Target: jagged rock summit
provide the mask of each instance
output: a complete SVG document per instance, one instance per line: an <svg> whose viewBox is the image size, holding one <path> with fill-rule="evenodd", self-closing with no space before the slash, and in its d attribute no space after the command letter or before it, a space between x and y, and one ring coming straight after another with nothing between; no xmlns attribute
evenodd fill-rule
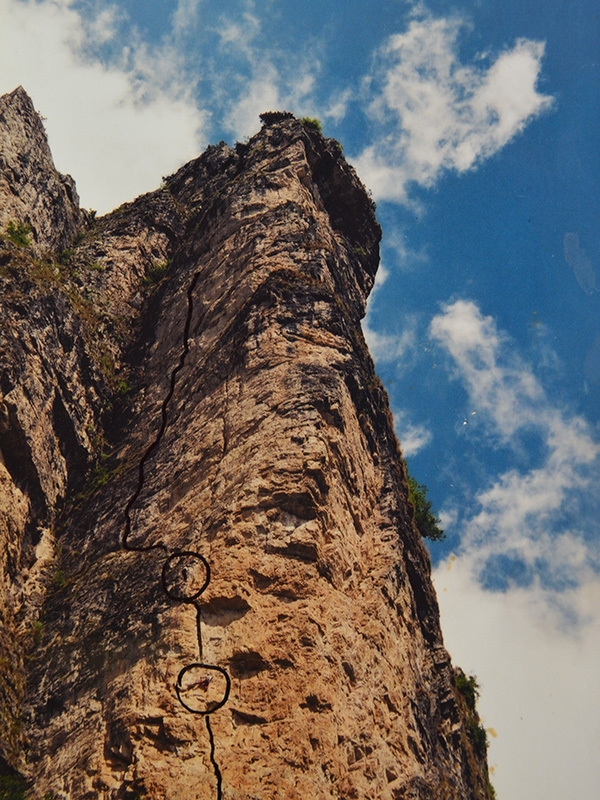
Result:
<svg viewBox="0 0 600 800"><path fill-rule="evenodd" d="M73 179L56 172L41 117L35 111L32 101L21 86L11 93L0 97L0 231L11 221L18 220L31 228L31 246L38 252L45 250L62 250L71 242L82 221L78 197Z"/></svg>
<svg viewBox="0 0 600 800"><path fill-rule="evenodd" d="M0 773L13 788L35 798L275 799L482 800L491 796L478 718L443 646L428 557L414 524L404 468L387 401L362 336L360 322L377 267L380 232L372 203L336 141L324 139L311 123L275 114L247 144L213 146L150 193L98 220L79 210L73 183L55 172L40 121L22 89L0 99L0 220L6 228L0 247L0 591Z"/></svg>

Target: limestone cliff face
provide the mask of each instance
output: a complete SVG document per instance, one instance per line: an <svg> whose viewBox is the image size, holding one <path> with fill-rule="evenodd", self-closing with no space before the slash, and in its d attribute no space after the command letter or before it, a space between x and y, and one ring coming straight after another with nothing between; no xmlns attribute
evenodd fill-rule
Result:
<svg viewBox="0 0 600 800"><path fill-rule="evenodd" d="M30 99L21 86L10 94L0 97L0 211L0 230L9 222L16 220L31 227L32 247L39 252L49 249L62 250L72 239L77 230L81 216L75 184L71 177L59 174L55 169L42 121L36 112Z"/></svg>
<svg viewBox="0 0 600 800"><path fill-rule="evenodd" d="M97 221L77 208L73 186L55 173L43 136L27 156L48 170L47 185L66 187L45 200L40 181L27 188L13 176L26 128L42 129L21 89L0 100L3 183L12 199L0 209L1 220L27 222L37 233L29 248L6 237L0 245L0 530L2 682L0 688L0 773L15 770L29 781L31 797L205 799L488 798L486 754L473 735L473 715L457 688L442 640L427 554L414 527L403 465L386 398L363 340L359 322L377 270L379 231L370 199L335 143L293 117L275 121L244 145L213 147L165 181L161 188ZM66 222L60 232L35 221L39 206Z"/></svg>

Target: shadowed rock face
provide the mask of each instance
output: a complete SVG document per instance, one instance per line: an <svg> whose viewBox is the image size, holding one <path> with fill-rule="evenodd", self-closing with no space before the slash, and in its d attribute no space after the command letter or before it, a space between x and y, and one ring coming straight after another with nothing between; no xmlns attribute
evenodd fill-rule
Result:
<svg viewBox="0 0 600 800"><path fill-rule="evenodd" d="M76 211L69 257L43 256L8 239L0 244L0 527L3 578L2 613L3 681L0 697L1 767L18 769L30 782L37 798L49 791L62 798L324 798L487 798L486 756L472 747L466 704L453 685L453 669L443 647L427 555L413 524L403 465L384 390L376 377L359 325L376 272L380 232L371 202L338 146L298 120L288 118L263 128L247 145L212 147L153 192L96 221ZM11 120L29 106L20 90L1 99L4 117ZM71 213L68 196L56 214Z"/></svg>

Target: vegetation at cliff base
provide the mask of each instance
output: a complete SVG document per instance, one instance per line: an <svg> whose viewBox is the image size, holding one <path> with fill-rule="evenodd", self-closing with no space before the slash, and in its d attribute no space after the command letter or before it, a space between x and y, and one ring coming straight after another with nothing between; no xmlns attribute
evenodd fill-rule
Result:
<svg viewBox="0 0 600 800"><path fill-rule="evenodd" d="M426 486L417 482L412 476L407 475L408 487L408 496L409 500L413 506L415 514L415 521L418 529L422 536L435 541L439 541L445 538L445 533L440 527L440 521L431 511L432 503L427 498L427 494L428 490Z"/></svg>

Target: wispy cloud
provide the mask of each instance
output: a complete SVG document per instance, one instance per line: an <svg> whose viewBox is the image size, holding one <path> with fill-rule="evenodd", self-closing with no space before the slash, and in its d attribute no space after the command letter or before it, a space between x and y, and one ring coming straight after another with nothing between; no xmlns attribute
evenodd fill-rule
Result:
<svg viewBox="0 0 600 800"><path fill-rule="evenodd" d="M373 329L371 322L371 305L369 305L366 316L362 323L362 329L370 352L375 361L381 364L386 363L413 360L414 353L417 347L417 318L412 315L407 315L403 322L403 329L396 333L386 333Z"/></svg>
<svg viewBox="0 0 600 800"><path fill-rule="evenodd" d="M0 14L11 23L0 28L0 91L10 91L20 83L41 103L58 167L75 175L84 202L103 210L154 186L159 178L199 152L206 142L209 121L240 140L257 130L259 112L285 107L300 115L320 116L339 124L360 93L355 87L338 87L324 100L319 89L322 44L316 39L300 53L291 54L266 39L260 16L251 2L241 3L237 13L201 29L204 0L179 0L160 44L149 45L132 26L120 5L106 2L81 6L68 0L0 0ZM355 161L360 173L378 197L408 202L411 183L431 187L445 170L465 171L498 150L553 101L536 90L544 45L523 39L489 64L462 65L458 56L458 38L464 23L457 19L435 19L421 10L410 22L406 32L389 38L378 54L378 65L364 81L375 138ZM191 35L198 36L198 44L190 48Z"/></svg>
<svg viewBox="0 0 600 800"><path fill-rule="evenodd" d="M376 125L377 132L372 143L355 160L356 167L377 198L409 203L411 183L431 188L446 170L464 172L494 154L522 130L530 120L551 106L553 99L536 90L544 49L543 43L520 38L511 49L501 52L489 66L483 58L480 63L462 64L458 53L459 36L466 24L459 18L435 18L424 12L419 4L417 15L404 33L391 36L379 52L377 66L365 81L365 92L369 100L367 112Z"/></svg>
<svg viewBox="0 0 600 800"><path fill-rule="evenodd" d="M591 487L598 486L600 445L586 420L553 404L529 365L515 353L508 338L499 331L493 319L484 315L472 301L458 300L443 307L442 312L433 319L430 328L431 337L451 356L451 373L463 383L469 402L492 435L491 446L495 443L518 449L533 437L540 454L529 469L510 468L474 497L475 514L463 517L462 550L468 553L481 580L496 588L505 588L509 585L534 585L555 589L576 585L600 565L599 556L587 535L581 511L579 528L572 526L569 513L571 503L584 500Z"/></svg>
<svg viewBox="0 0 600 800"><path fill-rule="evenodd" d="M303 73L301 64L299 73L289 81L283 79L278 65L267 58L261 57L258 61L252 62L250 75L244 78L238 77L239 91L226 103L225 126L237 140L241 140L257 131L260 125L259 116L264 111L293 108L297 114L307 113L314 108L311 99L314 82L314 76L308 68Z"/></svg>
<svg viewBox="0 0 600 800"><path fill-rule="evenodd" d="M184 37L195 31L197 27L198 19L198 10L203 0L178 0L176 8L172 18L172 27L174 35Z"/></svg>
<svg viewBox="0 0 600 800"><path fill-rule="evenodd" d="M409 411L393 409L393 414L396 433L399 439L404 457L409 458L421 451L431 443L433 436L431 430L424 425L413 422Z"/></svg>
<svg viewBox="0 0 600 800"><path fill-rule="evenodd" d="M423 244L416 248L411 246L407 230L395 222L394 218L386 219L386 214L382 213L383 236L381 244L382 256L391 269L397 269L404 272L422 271L431 266L431 262L428 245Z"/></svg>
<svg viewBox="0 0 600 800"><path fill-rule="evenodd" d="M66 1L0 0L0 18L11 22L0 27L0 92L12 91L19 84L23 85L47 119L46 124L57 168L74 175L83 204L105 211L158 185L161 177L198 153L204 144L205 113L199 110L193 97L193 88L177 51L169 46L151 48L133 36L126 47L117 40L117 24L120 14L116 7L107 6L94 15L80 13L73 3ZM110 57L100 58L99 53L109 43L113 44Z"/></svg>
<svg viewBox="0 0 600 800"><path fill-rule="evenodd" d="M495 428L506 441L518 430L529 424L537 423L539 403L543 395L542 388L525 363L514 352L507 357L509 341L507 336L499 331L493 318L483 315L475 303L467 300L458 300L443 306L442 313L434 317L430 326L430 334L450 355L454 375L462 380L469 395L471 404L479 410L488 412L493 419Z"/></svg>
<svg viewBox="0 0 600 800"><path fill-rule="evenodd" d="M564 234L563 244L564 256L566 261L573 269L574 274L577 281L585 293L590 295L599 290L596 286L596 275L591 260L587 254L586 250L579 245L579 233L573 232Z"/></svg>
<svg viewBox="0 0 600 800"><path fill-rule="evenodd" d="M338 91L330 98L329 102L325 108L323 113L326 118L331 120L335 123L339 123L346 115L348 107L354 96L352 89L347 88Z"/></svg>
<svg viewBox="0 0 600 800"><path fill-rule="evenodd" d="M270 110L290 110L299 115L317 114L314 97L316 82L320 69L319 59L313 51L294 54L281 51L275 44L265 45L260 18L248 9L236 19L223 18L217 32L220 40L221 54L229 60L230 66L225 75L213 76L214 91L213 98L222 98L225 126L239 141L258 130L260 113ZM224 79L228 83L225 91L220 86Z"/></svg>
<svg viewBox="0 0 600 800"><path fill-rule="evenodd" d="M490 741L490 764L498 764L493 780L500 796L531 800L574 796L594 800L600 783L600 771L594 752L599 733L596 710L600 697L596 676L600 647L600 554L594 538L597 528L600 445L593 429L582 417L553 403L530 365L516 352L514 344L472 301L458 300L445 305L429 326L431 337L447 354L451 375L462 382L467 394L466 404L493 435L482 440L482 446L514 449L516 462L523 442L537 442L533 466L505 470L466 502L454 502L444 521L460 531L459 549L434 571L446 643L457 663L480 677L483 688L480 707L485 723L495 729Z"/></svg>
<svg viewBox="0 0 600 800"><path fill-rule="evenodd" d="M418 316L413 314L405 314L402 320L402 328L393 332L377 330L372 321L373 309L377 304L377 297L389 276L390 272L382 261L377 272L375 283L368 301L366 315L362 322L362 330L371 355L379 366L389 364L406 369L414 363L418 349ZM423 424L414 421L408 410L395 408L393 412L395 428L404 456L409 457L415 455L427 446L432 440L432 431ZM393 250L396 264L401 269L409 269L428 261L424 252L413 253L405 244L404 236L396 229L392 228L391 237L387 236L387 248Z"/></svg>
<svg viewBox="0 0 600 800"><path fill-rule="evenodd" d="M253 60L255 56L254 43L256 38L260 32L261 26L259 18L253 13L247 10L241 16L234 19L227 17L223 17L220 26L217 31L221 45L234 49L244 54L248 60Z"/></svg>

